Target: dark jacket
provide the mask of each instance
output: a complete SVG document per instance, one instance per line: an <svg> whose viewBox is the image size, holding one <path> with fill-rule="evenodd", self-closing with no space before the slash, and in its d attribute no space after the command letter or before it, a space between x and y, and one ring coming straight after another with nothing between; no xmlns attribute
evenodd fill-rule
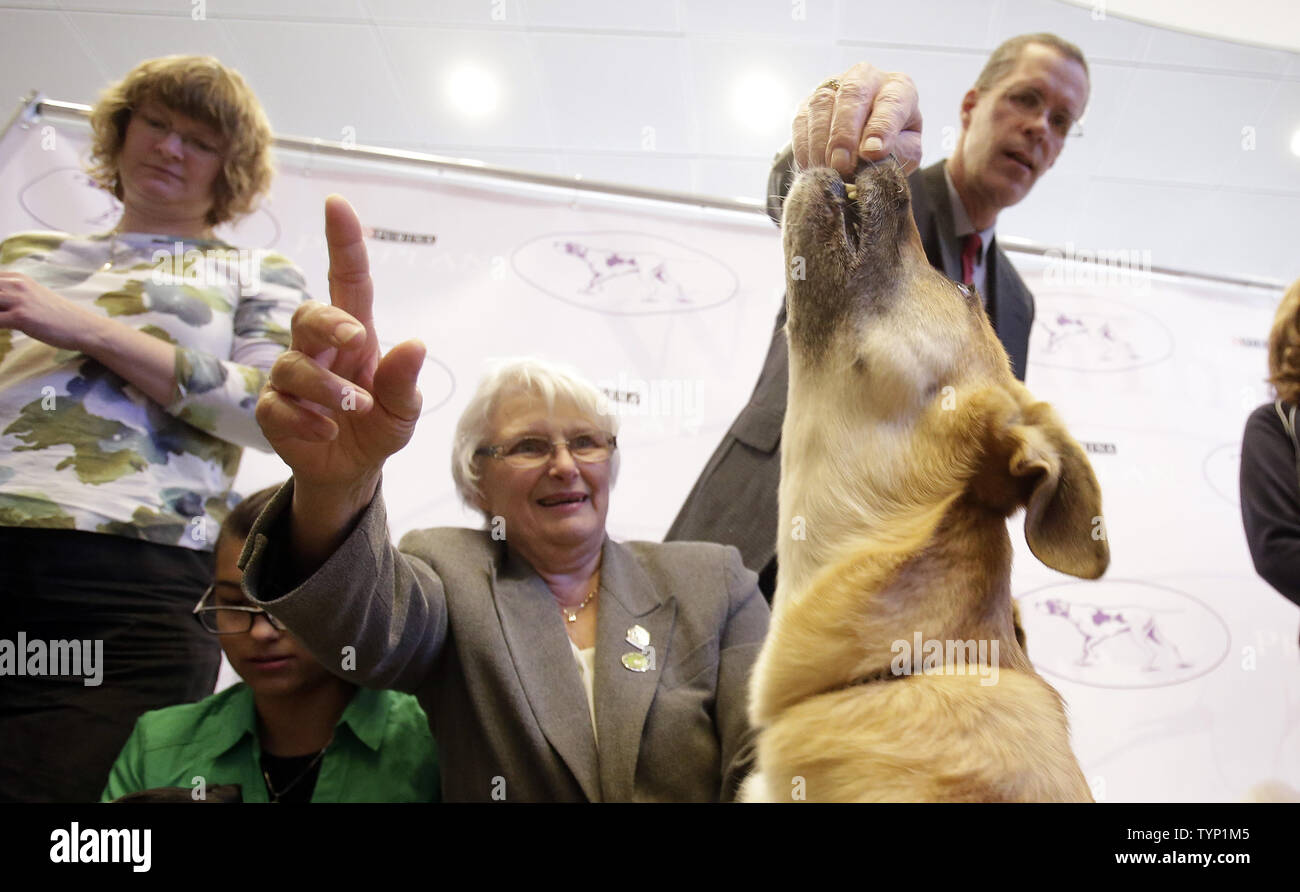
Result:
<svg viewBox="0 0 1300 892"><path fill-rule="evenodd" d="M1239 485L1242 519L1251 556L1258 574L1285 597L1300 606L1300 482L1298 478L1295 448L1272 404L1268 403L1255 409L1247 420L1241 448Z"/></svg>

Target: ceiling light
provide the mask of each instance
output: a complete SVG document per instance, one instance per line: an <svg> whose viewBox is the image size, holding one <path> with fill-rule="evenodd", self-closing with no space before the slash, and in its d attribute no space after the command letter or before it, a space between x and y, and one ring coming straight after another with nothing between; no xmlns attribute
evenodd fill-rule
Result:
<svg viewBox="0 0 1300 892"><path fill-rule="evenodd" d="M770 73L759 71L745 74L736 81L732 94L732 108L735 119L752 131L769 134L773 129L787 126L793 116L792 107L785 84Z"/></svg>
<svg viewBox="0 0 1300 892"><path fill-rule="evenodd" d="M447 88L448 96L454 108L466 117L485 117L495 112L500 101L500 89L497 79L488 71L476 65L469 64L460 66L452 71L447 80Z"/></svg>

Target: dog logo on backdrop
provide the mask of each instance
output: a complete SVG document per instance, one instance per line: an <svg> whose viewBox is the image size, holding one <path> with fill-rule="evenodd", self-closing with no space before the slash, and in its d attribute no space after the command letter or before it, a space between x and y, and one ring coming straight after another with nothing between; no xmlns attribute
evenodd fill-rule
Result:
<svg viewBox="0 0 1300 892"><path fill-rule="evenodd" d="M554 298L597 312L618 315L645 315L694 311L716 306L732 299L738 287L738 278L722 261L697 249L653 234L623 231L554 233L533 239L516 250L512 258L514 269L525 281Z"/></svg>
<svg viewBox="0 0 1300 892"><path fill-rule="evenodd" d="M1145 670L1154 672L1158 668L1187 668L1193 664L1183 660L1176 646L1161 632L1154 612L1146 608L1133 606L1107 607L1090 604L1073 604L1061 598L1050 598L1036 604L1049 615L1060 617L1071 623L1082 637L1082 647L1077 663L1081 666L1095 665L1096 659L1094 651L1101 643L1119 635L1130 635L1149 657Z"/></svg>
<svg viewBox="0 0 1300 892"><path fill-rule="evenodd" d="M1206 603L1172 587L1130 580L1103 580L1082 590L1072 583L1053 585L1019 597L1021 612L1034 664L1042 671L1088 685L1109 688L1146 688L1186 682L1210 671L1226 657L1230 643L1227 625Z"/></svg>
<svg viewBox="0 0 1300 892"><path fill-rule="evenodd" d="M1203 476L1210 489L1223 500L1235 506L1239 505L1239 489L1240 441L1222 444L1210 451L1203 463Z"/></svg>
<svg viewBox="0 0 1300 892"><path fill-rule="evenodd" d="M1173 340L1167 328L1156 317L1115 300L1095 296L1054 294L1049 293L1036 297L1038 308L1031 332L1030 352L1034 362L1043 366L1083 371L1122 371L1160 362L1172 354Z"/></svg>
<svg viewBox="0 0 1300 892"><path fill-rule="evenodd" d="M1046 350L1050 353L1056 353L1065 341L1075 336L1092 340L1091 346L1102 363L1124 362L1137 360L1139 356L1129 341L1113 329L1109 320L1088 320L1082 317L1061 313L1053 320L1048 320L1045 324L1049 334L1049 340Z"/></svg>
<svg viewBox="0 0 1300 892"><path fill-rule="evenodd" d="M611 280L632 275L644 289L642 303L654 303L663 301L690 304L680 284L673 281L664 258L652 253L636 254L590 247L578 241L554 242L555 249L586 265L591 278L582 290L587 294L597 294L604 291Z"/></svg>

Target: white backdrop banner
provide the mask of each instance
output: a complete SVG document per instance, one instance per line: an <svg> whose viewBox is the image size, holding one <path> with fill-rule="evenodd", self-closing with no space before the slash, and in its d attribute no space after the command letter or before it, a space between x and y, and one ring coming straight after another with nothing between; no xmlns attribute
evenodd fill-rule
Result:
<svg viewBox="0 0 1300 892"><path fill-rule="evenodd" d="M1099 265L1068 251L1061 257L1014 256L1038 301L1027 382L1038 397L1051 401L1088 451L1102 486L1113 565L1103 581L1081 582L1048 570L1029 554L1017 523L1014 580L1034 662L1069 703L1075 747L1099 801L1235 801L1261 780L1281 780L1300 789L1300 664L1297 609L1255 576L1246 547L1237 500L1238 453L1245 417L1267 398L1265 338L1279 294L1142 274L1145 257L1119 253ZM781 300L783 273L778 233L766 218L446 174L408 166L284 153L271 204L222 236L239 247L274 247L302 266L314 298L327 300L322 200L333 191L349 198L366 226L376 289L376 326L385 345L420 336L430 349L420 382L426 407L414 440L385 469L385 492L394 533L427 526L482 524L457 498L450 477L451 433L489 359L527 354L571 363L608 393L622 414L622 469L610 503L609 530L616 539L660 539L708 457L752 390ZM117 203L80 172L87 143L84 126L42 121L10 130L0 147L0 230L106 231L117 220ZM278 458L248 450L236 486L244 494L288 476Z"/></svg>

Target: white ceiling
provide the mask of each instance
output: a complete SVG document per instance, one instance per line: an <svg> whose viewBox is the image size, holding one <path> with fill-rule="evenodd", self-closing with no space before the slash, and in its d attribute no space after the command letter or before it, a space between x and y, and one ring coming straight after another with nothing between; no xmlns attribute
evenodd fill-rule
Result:
<svg viewBox="0 0 1300 892"><path fill-rule="evenodd" d="M1300 51L1300 6L1293 0L1236 0L1230 4L1218 0L1065 0L1077 6L1086 7L1093 16L1110 15L1199 35L1268 47Z"/></svg>
<svg viewBox="0 0 1300 892"><path fill-rule="evenodd" d="M435 152L539 171L721 196L761 197L771 155L788 137L788 118L799 97L823 78L863 59L911 74L922 93L926 162L941 159L956 129L958 102L992 48L1008 35L1051 30L1078 43L1089 57L1094 79L1084 136L1072 142L1025 203L1002 214L998 232L1051 244L1106 250L1150 249L1154 265L1290 281L1300 275L1295 222L1300 219L1300 162L1287 145L1300 126L1300 53L1180 33L1128 20L1120 14L1152 5L1114 0L1074 5L1056 0L509 0L34 0L0 4L0 82L14 101L33 87L56 99L92 103L98 89L144 57L177 52L213 53L245 74L261 97L279 133ZM1227 7L1269 43L1297 44L1295 1L1243 0L1232 5L1178 3L1184 11ZM466 65L470 82L496 86L496 105L489 114L466 115L449 94L448 81ZM1230 33L1203 16L1197 30ZM1286 16L1255 19L1280 5Z"/></svg>

